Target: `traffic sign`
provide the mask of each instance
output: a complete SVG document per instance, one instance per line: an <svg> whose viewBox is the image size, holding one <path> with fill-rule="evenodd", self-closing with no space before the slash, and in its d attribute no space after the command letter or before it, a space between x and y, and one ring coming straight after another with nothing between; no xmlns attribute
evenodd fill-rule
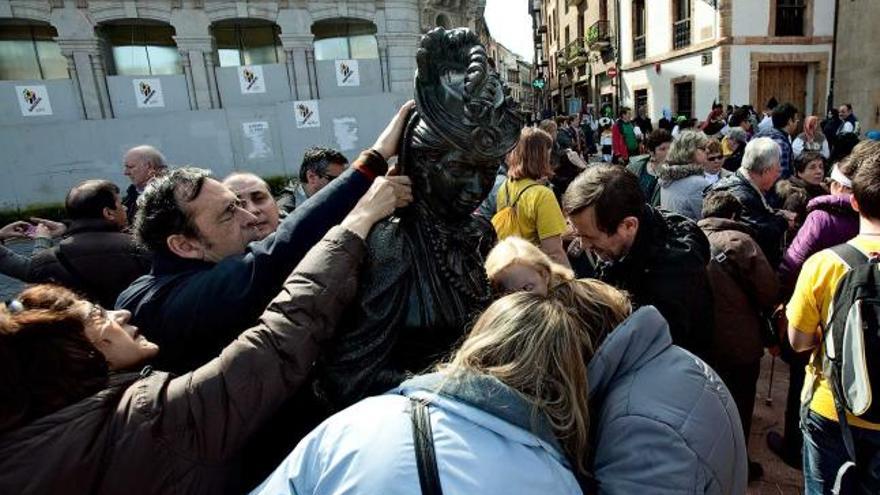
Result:
<svg viewBox="0 0 880 495"><path fill-rule="evenodd" d="M618 71L616 67L610 67L607 71L607 73L608 77L613 79L614 78L618 75Z"/></svg>

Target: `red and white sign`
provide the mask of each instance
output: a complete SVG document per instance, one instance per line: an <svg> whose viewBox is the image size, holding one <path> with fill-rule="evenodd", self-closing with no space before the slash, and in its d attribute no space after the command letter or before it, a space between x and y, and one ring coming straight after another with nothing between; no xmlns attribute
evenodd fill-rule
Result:
<svg viewBox="0 0 880 495"><path fill-rule="evenodd" d="M614 77L615 79L618 74L618 71L616 67L612 67L608 69L607 72L608 77L613 79Z"/></svg>

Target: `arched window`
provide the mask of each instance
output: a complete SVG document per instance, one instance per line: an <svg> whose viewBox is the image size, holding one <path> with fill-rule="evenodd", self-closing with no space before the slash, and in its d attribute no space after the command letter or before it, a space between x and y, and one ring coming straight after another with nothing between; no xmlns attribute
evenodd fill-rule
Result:
<svg viewBox="0 0 880 495"><path fill-rule="evenodd" d="M101 25L99 31L104 41L108 43L112 61L108 73L112 75L136 76L153 75L169 75L182 73L182 67L180 63L180 55L174 39L175 31L172 26L160 22L136 19L113 21Z"/></svg>
<svg viewBox="0 0 880 495"><path fill-rule="evenodd" d="M214 23L212 29L220 67L234 66L275 64L282 60L283 51L279 36L280 28L275 24L268 21L249 19L237 19Z"/></svg>
<svg viewBox="0 0 880 495"><path fill-rule="evenodd" d="M67 63L55 39L58 35L55 28L46 23L34 21L9 20L0 22L0 80L59 79L68 78Z"/></svg>
<svg viewBox="0 0 880 495"><path fill-rule="evenodd" d="M356 59L378 59L378 47L375 35L377 31L375 24L367 21L351 19L333 19L320 21L312 25L312 31L314 37L315 60Z"/></svg>

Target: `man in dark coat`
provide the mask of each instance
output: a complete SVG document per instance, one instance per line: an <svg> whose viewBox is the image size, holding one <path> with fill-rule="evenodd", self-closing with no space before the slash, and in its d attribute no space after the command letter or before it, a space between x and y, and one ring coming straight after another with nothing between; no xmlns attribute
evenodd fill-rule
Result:
<svg viewBox="0 0 880 495"><path fill-rule="evenodd" d="M741 167L736 173L718 181L709 188L710 191L727 191L734 195L743 205L742 221L755 231L755 239L772 266L778 266L782 256L782 243L785 232L794 222L796 214L782 210L775 210L769 206L764 194L772 188L780 174L780 149L771 138L764 137L752 139L746 146Z"/></svg>
<svg viewBox="0 0 880 495"><path fill-rule="evenodd" d="M13 276L29 283L43 283L50 282L65 286L106 307L112 308L118 296L131 282L148 272L150 268L150 254L138 247L131 235L123 231L127 226L126 210L121 201L118 187L107 180L87 180L70 189L65 202L66 213L70 221L61 241L53 247L38 250L29 258L13 253L5 253L10 257L18 258L21 270ZM48 236L42 236L42 226L37 226L37 241Z"/></svg>
<svg viewBox="0 0 880 495"><path fill-rule="evenodd" d="M563 206L583 246L599 257L598 278L630 293L636 306L654 305L668 322L674 343L708 360L713 330L713 300L706 269L710 256L709 242L695 223L685 217L660 211L646 204L636 176L622 167L602 165L589 168L571 184L563 199Z"/></svg>
<svg viewBox="0 0 880 495"><path fill-rule="evenodd" d="M769 137L780 147L780 156L781 178L785 179L792 175L794 171L794 156L791 143L791 136L795 135L798 126L797 109L789 103L785 103L773 109L771 116L773 128L762 130L755 137Z"/></svg>

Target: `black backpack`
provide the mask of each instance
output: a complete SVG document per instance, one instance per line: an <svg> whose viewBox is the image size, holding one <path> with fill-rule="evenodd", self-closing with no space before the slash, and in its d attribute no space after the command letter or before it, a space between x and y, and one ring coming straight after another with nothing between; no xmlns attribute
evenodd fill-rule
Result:
<svg viewBox="0 0 880 495"><path fill-rule="evenodd" d="M838 284L829 314L827 328L823 329L824 348L823 373L829 380L842 433L842 437L851 461L843 465L838 473L838 482L849 467L853 467L856 459L852 435L846 420L846 412L866 421L880 424L880 266L876 257L870 258L850 244L841 244L830 249L847 265L848 270ZM878 402L873 401L874 396L878 396Z"/></svg>

